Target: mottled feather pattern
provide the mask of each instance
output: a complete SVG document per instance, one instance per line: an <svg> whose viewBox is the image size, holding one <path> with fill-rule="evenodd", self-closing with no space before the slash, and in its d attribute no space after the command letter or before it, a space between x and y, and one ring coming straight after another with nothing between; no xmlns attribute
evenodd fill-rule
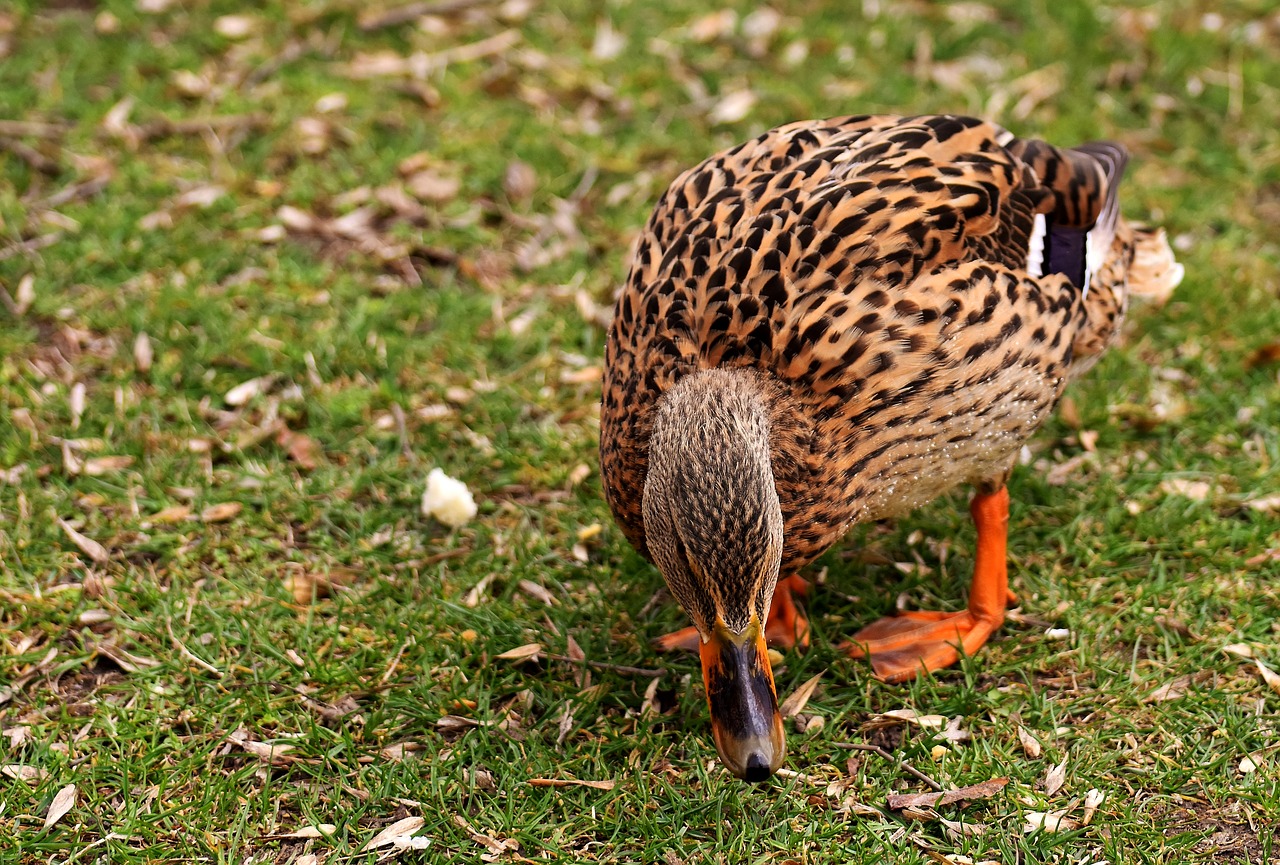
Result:
<svg viewBox="0 0 1280 865"><path fill-rule="evenodd" d="M707 160L678 177L656 207L639 243L630 275L618 299L608 342L601 426L602 473L608 502L630 541L648 555L642 503L655 405L680 378L703 369L755 369L769 399L772 469L785 522L783 570L793 570L818 556L854 522L911 510L960 482L999 485L1025 439L1045 420L1071 375L1090 365L1112 340L1123 315L1135 230L1116 218L1108 253L1087 295L1062 272L1035 277L1025 270L1037 213L1054 226L1091 229L1115 196L1117 173L1086 149L1067 150L1013 137L999 127L971 118L862 116L788 124ZM1123 149L1106 146L1123 168Z"/></svg>

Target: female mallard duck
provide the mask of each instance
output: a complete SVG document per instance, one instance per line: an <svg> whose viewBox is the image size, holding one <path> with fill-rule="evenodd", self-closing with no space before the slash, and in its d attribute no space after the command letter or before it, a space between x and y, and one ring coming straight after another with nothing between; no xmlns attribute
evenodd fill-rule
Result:
<svg viewBox="0 0 1280 865"><path fill-rule="evenodd" d="M640 239L627 283L618 298L606 351L601 430L602 475L608 503L631 544L654 561L694 626L662 640L662 646L699 648L715 740L723 763L740 778L763 781L780 765L786 747L765 643L807 643L808 628L791 595L804 585L795 574L857 523L909 511L965 481L978 487L970 507L978 537L969 609L959 613L909 612L879 620L852 636L849 652L869 659L876 676L892 683L949 665L980 648L1003 620L1010 596L1006 576L1007 477L1022 445L1045 420L1070 378L1090 367L1116 336L1129 292L1167 296L1182 275L1161 233L1131 226L1118 216L1116 189L1127 157L1123 147L1101 142L1063 150L972 118L860 116L789 124L711 158L677 178L659 202Z"/></svg>

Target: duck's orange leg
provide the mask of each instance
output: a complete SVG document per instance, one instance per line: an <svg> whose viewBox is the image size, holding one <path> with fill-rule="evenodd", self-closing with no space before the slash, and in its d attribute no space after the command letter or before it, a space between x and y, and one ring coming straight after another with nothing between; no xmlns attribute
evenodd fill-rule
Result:
<svg viewBox="0 0 1280 865"><path fill-rule="evenodd" d="M977 532L977 549L968 609L958 613L914 611L883 618L860 630L846 646L847 653L856 658L869 657L876 678L891 683L907 681L922 673L946 667L958 661L960 651L967 655L976 652L1003 622L1007 603L1012 600L1007 581L1007 534L1009 498L1007 488L1003 487L993 493L975 495L970 507Z"/></svg>
<svg viewBox="0 0 1280 865"><path fill-rule="evenodd" d="M795 602L795 595L806 596L809 583L797 575L778 580L766 623L765 634L768 645L784 648L800 647L807 648L809 644L809 623L799 610ZM688 627L657 638L653 641L654 646L662 651L686 650L697 651L702 640L696 628Z"/></svg>

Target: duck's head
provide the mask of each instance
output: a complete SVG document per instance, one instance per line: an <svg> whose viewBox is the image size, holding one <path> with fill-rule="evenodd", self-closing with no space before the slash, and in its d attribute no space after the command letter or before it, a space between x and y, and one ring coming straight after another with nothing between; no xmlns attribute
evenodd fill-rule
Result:
<svg viewBox="0 0 1280 865"><path fill-rule="evenodd" d="M700 651L715 743L723 764L738 778L762 782L779 767L785 754L785 737L764 635L765 621L779 573L783 544L783 521L771 465L769 411L754 373L709 370L688 375L664 395L656 409L643 502L647 546L669 587L700 633Z"/></svg>

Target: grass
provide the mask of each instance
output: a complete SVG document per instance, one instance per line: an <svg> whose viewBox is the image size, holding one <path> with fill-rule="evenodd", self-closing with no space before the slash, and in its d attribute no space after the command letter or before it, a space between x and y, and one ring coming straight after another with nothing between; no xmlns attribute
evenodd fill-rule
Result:
<svg viewBox="0 0 1280 865"><path fill-rule="evenodd" d="M0 136L0 280L10 299L0 329L0 764L0 859L6 862L373 862L397 848L361 849L393 820L420 816L427 848L398 850L398 861L807 862L1265 862L1280 858L1280 698L1231 644L1280 669L1280 533L1275 515L1248 502L1280 491L1279 379L1259 351L1280 335L1279 20L1265 3L792 3L769 36L757 4L739 4L728 29L676 2L478 4L454 17L362 30L365 5L328 0L243 7L219 1L19 3L0 15L0 119L25 124ZM914 605L961 603L973 542L960 492L896 523L860 528L808 574L826 578L809 602L815 645L777 670L781 693L826 671L804 714L824 721L791 736L790 775L755 789L731 780L715 763L694 659L654 655L647 640L683 623L655 571L630 550L605 509L595 475L600 327L632 240L666 181L707 154L786 120L858 111L973 111L1058 142L1115 137L1134 150L1125 212L1169 227L1189 276L1169 306L1135 310L1127 341L1069 393L1073 408L1048 422L1013 481L1012 573L1022 612L981 655L926 682L882 687L833 647L906 591ZM1010 777L996 797L939 813L988 827L973 836L887 810L887 794L925 788L892 762L838 744L876 742L948 787ZM478 493L480 516L455 531L419 515L426 473L437 464ZM1024 834L1025 814L1074 807L1094 788L1106 796L1089 826ZM872 725L878 713L903 708L957 719L972 739L939 747L932 728ZM365 77L373 58L431 57L476 42L489 51L406 75ZM660 678L542 658L522 663L495 657L527 642L567 656L574 641L589 661L664 670ZM710 119L739 90L757 97L742 118ZM54 796L72 784L78 797L66 816L44 828ZM614 782L613 788L530 786L534 778ZM235 406L227 392L266 375L262 392ZM393 196L417 173L422 207ZM1047 795L1045 772L1065 763L1065 787ZM514 160L531 167L533 183L505 180ZM286 836L319 823L335 827L318 840ZM1021 726L1043 745L1037 758L1019 742Z"/></svg>

